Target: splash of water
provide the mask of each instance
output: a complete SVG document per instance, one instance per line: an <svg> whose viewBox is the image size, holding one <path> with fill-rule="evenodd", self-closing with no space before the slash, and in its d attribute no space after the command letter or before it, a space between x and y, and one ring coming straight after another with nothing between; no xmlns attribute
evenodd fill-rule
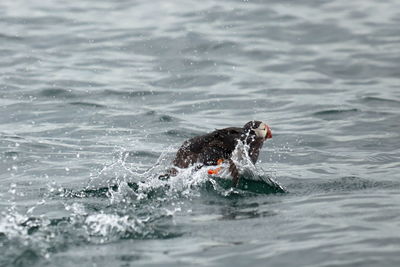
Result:
<svg viewBox="0 0 400 267"><path fill-rule="evenodd" d="M4 255L11 260L28 258L32 259L47 258L53 253L63 249L66 245L71 246L83 243L96 244L102 244L121 239L134 238L168 238L181 235L178 230L165 228L174 217L176 213L183 212L182 201L200 197L204 193L212 191L223 197L228 197L234 195L245 196L247 191L260 193L283 192L283 188L261 170L255 167L247 153L248 149L244 143L239 143L231 158L239 168L241 175L239 188L232 188L228 163L221 164L222 170L218 177L209 175L208 170L214 166L200 167L195 165L185 169L180 169L177 175L171 177L167 180L162 180L158 177L171 167L170 150L162 153L155 164L142 173L134 166L127 163L126 153L122 150L111 164L106 164L97 174L91 176L87 185L83 190L74 190L63 188L55 183L50 181L46 192L36 204L30 207L24 212L16 209L17 185L11 185L9 192L13 197L8 211L2 213L0 220L0 247L6 248ZM60 203L64 208L63 212L66 216L58 218L51 218L45 211L50 202ZM93 205L93 198L97 199Z"/></svg>

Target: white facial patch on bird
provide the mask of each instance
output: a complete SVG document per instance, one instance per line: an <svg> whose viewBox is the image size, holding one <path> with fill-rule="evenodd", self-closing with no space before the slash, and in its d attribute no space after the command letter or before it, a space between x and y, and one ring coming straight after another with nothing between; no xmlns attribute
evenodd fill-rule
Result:
<svg viewBox="0 0 400 267"><path fill-rule="evenodd" d="M261 123L258 128L254 129L254 131L257 137L259 137L266 138L267 132L267 125L265 123Z"/></svg>

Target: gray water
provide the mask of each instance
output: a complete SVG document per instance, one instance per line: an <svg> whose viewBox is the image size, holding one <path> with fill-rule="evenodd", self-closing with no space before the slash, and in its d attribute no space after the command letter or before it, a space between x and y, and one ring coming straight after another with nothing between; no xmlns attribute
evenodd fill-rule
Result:
<svg viewBox="0 0 400 267"><path fill-rule="evenodd" d="M398 266L400 262L400 7L399 1L232 1L104 1L23 1L1 0L0 5L0 228L0 266L138 266L142 265L265 266ZM264 120L272 127L273 139L267 140L253 174L276 181L285 188L286 193L258 192L244 188L230 189L199 173L182 175L169 181L160 181L156 177L168 167L176 149L186 139L219 128L242 125L252 119Z"/></svg>

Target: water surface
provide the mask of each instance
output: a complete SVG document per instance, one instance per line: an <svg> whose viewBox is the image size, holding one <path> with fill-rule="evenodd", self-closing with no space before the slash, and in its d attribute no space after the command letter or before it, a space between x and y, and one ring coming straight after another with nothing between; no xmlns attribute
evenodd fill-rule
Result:
<svg viewBox="0 0 400 267"><path fill-rule="evenodd" d="M141 265L298 266L396 266L400 263L400 193L400 123L400 5L396 0L380 1L133 1L19 1L3 0L0 4L0 149L0 266L137 266ZM227 126L240 126L252 119L264 120L271 126L274 137L265 144L255 172L265 179L272 178L286 189L286 193L255 192L251 190L226 188L200 173L182 175L170 181L160 181L155 177L168 167L176 149L187 138Z"/></svg>

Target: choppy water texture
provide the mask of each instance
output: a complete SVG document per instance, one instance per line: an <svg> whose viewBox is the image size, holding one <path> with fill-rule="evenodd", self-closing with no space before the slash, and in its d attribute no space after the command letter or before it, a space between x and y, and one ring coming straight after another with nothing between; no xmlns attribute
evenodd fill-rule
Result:
<svg viewBox="0 0 400 267"><path fill-rule="evenodd" d="M20 1L2 0L0 4L0 170L0 266L133 266L148 265L291 266L398 266L400 262L400 18L400 4L397 0L377 1L129 1ZM169 181L162 181L155 178L168 167L177 147L187 138L227 126L240 126L252 119L264 120L271 126L274 136L263 148L257 168L248 170L244 178L274 179L286 189L286 193L266 187L264 181L234 190L219 180L213 180L203 172L193 173L189 170Z"/></svg>

